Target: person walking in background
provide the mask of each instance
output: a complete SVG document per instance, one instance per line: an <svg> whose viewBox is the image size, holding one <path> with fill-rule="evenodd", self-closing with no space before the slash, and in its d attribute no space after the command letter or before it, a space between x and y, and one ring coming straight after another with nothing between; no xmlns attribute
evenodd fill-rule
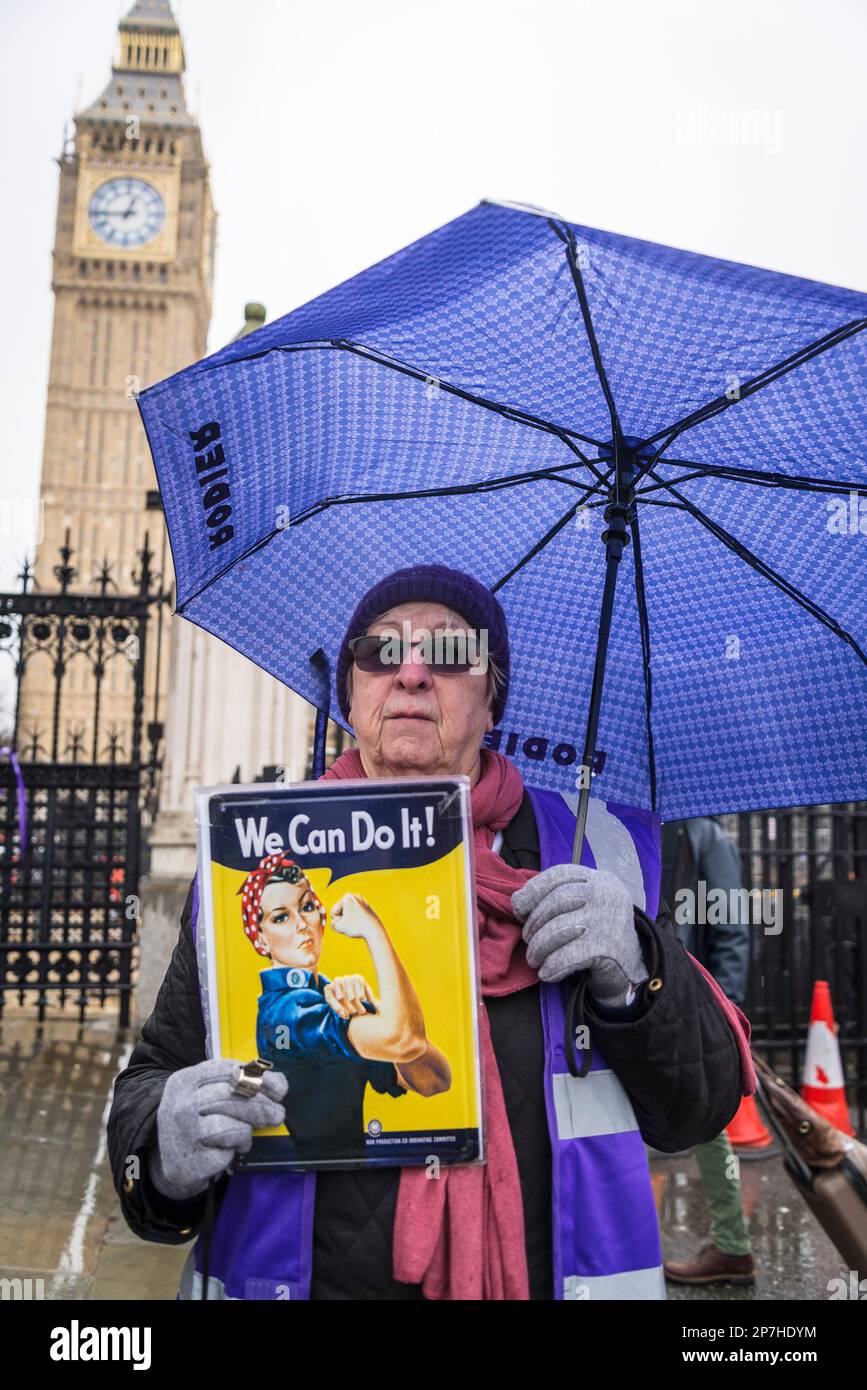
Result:
<svg viewBox="0 0 867 1390"><path fill-rule="evenodd" d="M738 907L742 884L739 852L716 817L698 817L662 825L662 896L671 906L674 928L687 950L711 972L727 996L741 1008L744 1004L749 956L748 921L742 920ZM703 1246L692 1261L663 1261L664 1276L672 1282L694 1284L720 1283L753 1284L755 1280L752 1249L743 1209L741 1187L731 1144L725 1130L716 1138L696 1146L693 1150L704 1185L711 1218L711 1242ZM725 904L704 915L698 908L716 888L724 890ZM707 914L713 921L696 920ZM698 886L704 881L705 893Z"/></svg>

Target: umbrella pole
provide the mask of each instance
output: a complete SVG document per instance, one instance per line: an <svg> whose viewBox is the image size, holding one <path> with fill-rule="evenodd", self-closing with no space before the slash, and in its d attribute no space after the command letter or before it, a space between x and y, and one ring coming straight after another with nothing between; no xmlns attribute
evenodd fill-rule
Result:
<svg viewBox="0 0 867 1390"><path fill-rule="evenodd" d="M323 776L325 769L326 741L327 727L330 711L330 673L328 660L323 648L318 648L309 659L311 666L319 678L320 690L315 706L316 710L313 749L311 763L311 780L318 780Z"/></svg>
<svg viewBox="0 0 867 1390"><path fill-rule="evenodd" d="M328 717L328 710L316 709L311 778L316 781L323 776L325 770L326 736Z"/></svg>
<svg viewBox="0 0 867 1390"><path fill-rule="evenodd" d="M619 486L612 486L609 492L609 503L603 514L609 526L602 534L607 554L605 578L600 612L594 668L581 771L582 775L572 852L572 863L580 864L589 802L592 770L596 755L596 742L619 563L625 546L630 538L627 527L634 498L633 480L634 460L626 451L617 468Z"/></svg>

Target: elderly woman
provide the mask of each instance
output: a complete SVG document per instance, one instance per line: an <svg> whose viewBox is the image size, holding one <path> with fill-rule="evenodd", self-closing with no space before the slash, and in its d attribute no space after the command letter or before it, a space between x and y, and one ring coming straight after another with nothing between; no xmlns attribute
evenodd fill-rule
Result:
<svg viewBox="0 0 867 1390"><path fill-rule="evenodd" d="M126 1220L144 1238L175 1244L201 1234L182 1281L181 1297L353 1299L469 1299L664 1298L658 1233L644 1142L669 1153L715 1138L732 1118L751 1083L747 1024L675 938L666 909L651 922L612 871L571 865L569 836L557 836L513 764L482 742L502 717L510 681L506 618L496 598L469 574L430 564L397 571L374 586L360 601L344 636L336 672L338 699L359 745L340 756L325 777L408 777L464 773L470 781L475 849L483 1004L481 1023L488 1149L486 1164L441 1169L437 1179L418 1167L283 1173L227 1172L236 1152L249 1148L253 1127L283 1123L284 1077L266 1073L255 1096L236 1094L237 1061L207 1061L195 957L192 884L178 942L154 1009L117 1085L108 1127L112 1167ZM475 664L417 639L445 629L476 634ZM577 1067L573 1041L576 1026L586 1065Z"/></svg>

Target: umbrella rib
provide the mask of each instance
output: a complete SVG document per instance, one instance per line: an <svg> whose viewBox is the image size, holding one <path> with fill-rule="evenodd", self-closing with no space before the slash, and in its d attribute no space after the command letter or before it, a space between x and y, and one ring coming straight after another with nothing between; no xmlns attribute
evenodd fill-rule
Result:
<svg viewBox="0 0 867 1390"><path fill-rule="evenodd" d="M696 470L671 480L679 484L697 477L713 476L732 481L741 481L754 485L785 488L800 491L829 492L856 492L867 496L867 483L848 482L840 480L829 480L807 475L790 475L753 469L746 469L701 463L667 457L660 460L663 464ZM660 481L648 487L637 489L637 496L643 496L662 487L668 487L669 483Z"/></svg>
<svg viewBox="0 0 867 1390"><path fill-rule="evenodd" d="M651 444L670 436L663 448L667 448L683 432L715 416L784 376L867 327L867 317L847 323L800 349L778 363L759 373L738 389L738 396L730 397L725 394L710 401L695 411L645 439L644 444Z"/></svg>
<svg viewBox="0 0 867 1390"><path fill-rule="evenodd" d="M438 388L496 413L512 422L551 433L569 447L583 464L598 478L602 476L593 462L584 455L575 442L579 440L599 449L602 443L591 437L531 414L516 407L507 406L456 387L438 377L429 375L367 347L347 340L331 340L330 345L348 351L419 380L427 382L436 382Z"/></svg>
<svg viewBox="0 0 867 1390"><path fill-rule="evenodd" d="M565 245L567 261L576 291L589 346L596 371L610 415L614 453L614 491L615 501L619 501L619 486L620 478L619 457L622 431L614 397L606 373L593 323L585 286L576 254L576 238L568 225L558 223L553 219L549 219L549 226Z"/></svg>
<svg viewBox="0 0 867 1390"><path fill-rule="evenodd" d="M495 593L501 588L532 559L566 526L589 496L599 490L591 488L586 490L583 496L577 503L573 504L510 570L490 587L491 592Z"/></svg>
<svg viewBox="0 0 867 1390"><path fill-rule="evenodd" d="M784 593L852 648L866 666L867 656L853 636L839 625L835 619L787 579L758 557L742 542L709 517L698 507L671 487L670 492L681 504L684 509L697 520L728 548L765 578L769 580Z"/></svg>
<svg viewBox="0 0 867 1390"><path fill-rule="evenodd" d="M638 516L633 517L630 528L633 542L635 585L641 638L645 697L645 712L648 759L648 770L651 798L651 809L655 812L657 804L657 791L655 753L652 724L652 677L650 636Z"/></svg>
<svg viewBox="0 0 867 1390"><path fill-rule="evenodd" d="M611 473L611 468L606 473L599 464L585 457L573 442L564 433L560 439L567 447L575 452L582 464L588 468L601 484L605 484L610 479Z"/></svg>
<svg viewBox="0 0 867 1390"><path fill-rule="evenodd" d="M679 502L654 498L642 495L642 505L647 506L666 507L678 510L685 510ZM664 484L667 489L671 484ZM590 504L593 505L601 505L599 504Z"/></svg>
<svg viewBox="0 0 867 1390"><path fill-rule="evenodd" d="M435 383L437 388L500 415L509 420L561 436L566 435L597 448L604 442L538 416L515 406L510 406L476 394L451 384L435 374L423 371L377 350L352 340L335 338L316 343L278 345L231 361L250 361L266 356L271 352L294 352L335 350L348 352L425 383Z"/></svg>
<svg viewBox="0 0 867 1390"><path fill-rule="evenodd" d="M202 368L200 375L239 362L255 361L276 352L294 353L299 352L346 351L425 383L435 383L437 388L502 416L512 421L549 432L561 437L566 435L599 449L605 442L545 419L515 406L509 406L455 386L436 375L411 366L380 351L348 339L334 338L310 343L275 345L231 358L231 363L217 363Z"/></svg>
<svg viewBox="0 0 867 1390"><path fill-rule="evenodd" d="M315 504L288 522L285 526L277 527L243 551L176 606L174 613L183 613L190 603L242 562L247 560L285 530L305 522L334 506L378 501L409 500L415 498L491 492L540 480L559 482L576 489L585 488L582 498L570 508L568 515L572 515L587 497L601 493L597 485L586 488L584 484L574 479L559 476L558 469L575 468L580 464L563 464L529 475L523 474L471 484L458 484L448 487L385 493L376 493L330 497Z"/></svg>
<svg viewBox="0 0 867 1390"><path fill-rule="evenodd" d="M320 500L299 514L288 523L291 527L302 523L333 506L384 501L407 500L430 497L492 492L541 480L559 482L576 489L586 487L584 483L574 479L560 476L560 470L581 465L558 465L530 474L507 475L502 478L467 484L455 484L446 487L360 494L336 495ZM593 486L587 489L587 496L601 492L598 487Z"/></svg>

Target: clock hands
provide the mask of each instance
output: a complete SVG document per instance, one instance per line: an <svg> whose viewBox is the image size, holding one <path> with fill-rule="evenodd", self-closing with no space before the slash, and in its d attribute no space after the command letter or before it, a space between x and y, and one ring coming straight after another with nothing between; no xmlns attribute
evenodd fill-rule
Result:
<svg viewBox="0 0 867 1390"><path fill-rule="evenodd" d="M109 217L120 217L127 218L132 214L134 206L134 202L126 210L112 210L104 209L99 211L98 216Z"/></svg>
<svg viewBox="0 0 867 1390"><path fill-rule="evenodd" d="M94 194L89 216L94 230L107 241L117 246L140 245L157 234L165 220L165 209L160 195L153 187L136 180L113 180Z"/></svg>

